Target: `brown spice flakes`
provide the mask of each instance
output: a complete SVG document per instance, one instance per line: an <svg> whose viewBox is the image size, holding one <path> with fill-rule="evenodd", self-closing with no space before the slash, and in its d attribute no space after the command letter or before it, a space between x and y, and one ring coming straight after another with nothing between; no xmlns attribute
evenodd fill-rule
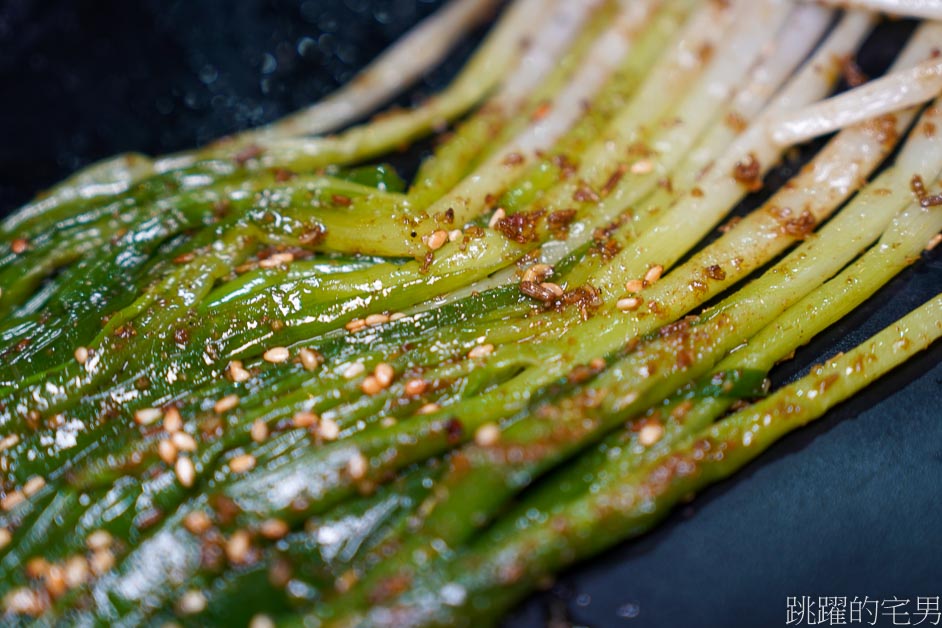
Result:
<svg viewBox="0 0 942 628"><path fill-rule="evenodd" d="M625 164L620 164L608 179L601 189L601 196L606 197L613 191L614 191L628 169ZM634 166L632 166L632 170L634 173Z"/></svg>
<svg viewBox="0 0 942 628"><path fill-rule="evenodd" d="M347 196L338 194L334 194L331 198L332 202L336 205L345 207L349 207L352 203L352 199Z"/></svg>
<svg viewBox="0 0 942 628"><path fill-rule="evenodd" d="M762 188L761 169L760 163L754 153L750 153L747 157L736 164L733 171L733 176L735 180L745 187L749 192L756 192Z"/></svg>
<svg viewBox="0 0 942 628"><path fill-rule="evenodd" d="M587 184L583 182L576 190L573 194L573 201L583 203L588 202L597 203L601 200L600 196Z"/></svg>
<svg viewBox="0 0 942 628"><path fill-rule="evenodd" d="M725 117L725 124L732 130L737 133L741 133L747 129L748 123L744 117L735 111L730 111Z"/></svg>
<svg viewBox="0 0 942 628"><path fill-rule="evenodd" d="M244 166L249 161L257 158L264 154L264 149L256 144L250 144L237 153L234 158L235 162L240 166Z"/></svg>
<svg viewBox="0 0 942 628"><path fill-rule="evenodd" d="M544 303L550 303L554 301L558 298L556 292L539 283L527 281L522 281L519 285L519 289L521 293Z"/></svg>
<svg viewBox="0 0 942 628"><path fill-rule="evenodd" d="M849 87L853 88L862 85L868 81L868 77L862 70L853 58L849 54L842 59L841 68L842 77Z"/></svg>
<svg viewBox="0 0 942 628"><path fill-rule="evenodd" d="M524 163L525 159L523 155L517 152L513 152L508 154L502 159L501 164L507 166L515 166Z"/></svg>
<svg viewBox="0 0 942 628"><path fill-rule="evenodd" d="M726 278L726 274L722 267L718 265L711 265L705 269L707 276L715 280L723 280Z"/></svg>
<svg viewBox="0 0 942 628"><path fill-rule="evenodd" d="M496 222L495 228L503 235L507 238L520 244L525 244L537 241L539 238L537 231L538 224L545 214L544 210L540 209L526 212L518 212L512 215L501 218Z"/></svg>
<svg viewBox="0 0 942 628"><path fill-rule="evenodd" d="M923 180L919 174L914 174L910 181L910 187L913 194L920 203L928 196L928 193Z"/></svg>
<svg viewBox="0 0 942 628"><path fill-rule="evenodd" d="M575 218L578 210L572 209L552 211L547 218L548 227L553 238L559 240L563 240L568 237L569 227L572 222Z"/></svg>
<svg viewBox="0 0 942 628"><path fill-rule="evenodd" d="M920 206L924 208L928 208L937 206L942 205L942 195L931 195L924 198L920 200Z"/></svg>

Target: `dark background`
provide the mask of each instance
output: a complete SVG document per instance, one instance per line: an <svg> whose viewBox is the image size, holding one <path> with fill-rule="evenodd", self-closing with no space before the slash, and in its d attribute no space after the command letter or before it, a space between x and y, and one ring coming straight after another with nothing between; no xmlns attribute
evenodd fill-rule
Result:
<svg viewBox="0 0 942 628"><path fill-rule="evenodd" d="M787 595L911 598L909 611L915 611L915 596L942 596L942 403L942 346L938 345L815 424L783 440L743 473L709 490L674 515L656 531L562 575L552 590L535 596L510 616L508 627L540 626L555 618L599 627L783 626ZM0 0L0 214L6 214L37 192L91 161L122 151L163 153L190 147L230 132L270 120L317 99L342 83L417 20L441 5L439 0L189 0ZM942 289L942 257L937 250L775 373L777 382L789 381L813 363L851 347ZM912 26L899 23L881 27L862 53L861 63L870 73L881 71ZM460 45L451 59L399 102L407 105L445 83L473 47L475 36ZM423 150L396 157L396 163L408 175ZM877 625L893 624L884 616Z"/></svg>

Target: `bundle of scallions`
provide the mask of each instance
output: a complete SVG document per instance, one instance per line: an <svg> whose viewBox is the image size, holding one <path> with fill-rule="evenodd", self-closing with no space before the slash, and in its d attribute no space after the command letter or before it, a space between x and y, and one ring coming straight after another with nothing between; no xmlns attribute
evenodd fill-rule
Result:
<svg viewBox="0 0 942 628"><path fill-rule="evenodd" d="M681 500L745 466L780 437L820 416L942 336L942 294L854 349L828 360L791 384L769 391L767 375L774 365L861 304L941 239L942 107L931 101L942 92L942 5L914 0L850 0L837 3L784 0L452 0L340 91L305 111L191 152L158 158L126 154L82 170L4 220L0 229L0 593L4 623L144 625L479 626L492 623L550 575L653 527ZM495 22L471 60L447 88L413 110L394 110L352 127L444 58L463 33L493 17ZM869 81L852 71L854 54L879 19L878 9L923 19L883 77ZM792 146L834 132L809 163L752 212L715 230ZM366 165L444 127L449 129L408 187L389 166ZM830 97L843 75L851 89Z"/></svg>

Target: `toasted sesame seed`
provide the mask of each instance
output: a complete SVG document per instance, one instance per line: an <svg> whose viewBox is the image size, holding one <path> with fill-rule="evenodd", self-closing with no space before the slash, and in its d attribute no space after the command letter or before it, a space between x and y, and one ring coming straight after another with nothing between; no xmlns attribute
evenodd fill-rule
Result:
<svg viewBox="0 0 942 628"><path fill-rule="evenodd" d="M644 285L643 280L639 279L633 279L626 282L625 287L626 291L630 293L635 293L639 292L643 289Z"/></svg>
<svg viewBox="0 0 942 628"><path fill-rule="evenodd" d="M638 442L645 447L653 445L661 439L664 433L664 428L660 423L654 422L649 422L644 425L639 432L638 437Z"/></svg>
<svg viewBox="0 0 942 628"><path fill-rule="evenodd" d="M494 423L486 423L482 425L475 431L474 438L475 443L479 446L486 447L492 446L498 442L501 435L501 431L498 425Z"/></svg>
<svg viewBox="0 0 942 628"><path fill-rule="evenodd" d="M162 417L163 413L159 408L143 408L135 411L134 416L134 420L140 425L149 425L155 422Z"/></svg>
<svg viewBox="0 0 942 628"><path fill-rule="evenodd" d="M489 228L494 229L499 222L506 217L506 211L502 208L497 208L493 213L488 223Z"/></svg>
<svg viewBox="0 0 942 628"><path fill-rule="evenodd" d="M312 412L302 411L295 414L292 419L293 426L297 428L309 428L318 424L319 420L319 416Z"/></svg>
<svg viewBox="0 0 942 628"><path fill-rule="evenodd" d="M314 371L320 366L323 361L323 357L316 351L306 348L301 348L299 351L299 358L304 369L308 371Z"/></svg>
<svg viewBox="0 0 942 628"><path fill-rule="evenodd" d="M275 624L273 620L266 615L262 614L257 614L251 618L248 628L275 628Z"/></svg>
<svg viewBox="0 0 942 628"><path fill-rule="evenodd" d="M269 269L284 265L290 264L294 259L294 255L290 253L276 253L260 261L259 262L259 266L264 269Z"/></svg>
<svg viewBox="0 0 942 628"><path fill-rule="evenodd" d="M12 540L12 533L6 528L0 528L0 550L6 547Z"/></svg>
<svg viewBox="0 0 942 628"><path fill-rule="evenodd" d="M45 479L40 476L33 476L27 480L22 489L23 492L26 497L31 497L45 487L46 483Z"/></svg>
<svg viewBox="0 0 942 628"><path fill-rule="evenodd" d="M643 174L650 173L654 167L653 163L649 160L639 160L632 165L630 169L632 173L637 174Z"/></svg>
<svg viewBox="0 0 942 628"><path fill-rule="evenodd" d="M187 488L192 487L195 480L196 472L193 462L187 457L180 456L176 461L174 467L176 476L181 485Z"/></svg>
<svg viewBox="0 0 942 628"><path fill-rule="evenodd" d="M383 390L383 386L379 382L375 376L369 375L361 382L361 389L364 394L372 396L378 394Z"/></svg>
<svg viewBox="0 0 942 628"><path fill-rule="evenodd" d="M3 598L3 607L6 612L18 615L25 615L37 617L43 613L45 609L39 594L28 587L20 587L10 590Z"/></svg>
<svg viewBox="0 0 942 628"><path fill-rule="evenodd" d="M427 403L421 407L417 410L417 414L424 415L431 414L441 409L440 405L436 403Z"/></svg>
<svg viewBox="0 0 942 628"><path fill-rule="evenodd" d="M35 557L28 560L25 566L25 571L28 578L37 579L47 575L51 567L50 563L46 558L40 557Z"/></svg>
<svg viewBox="0 0 942 628"><path fill-rule="evenodd" d="M225 547L225 552L228 559L231 563L240 564L246 562L251 548L251 535L245 530L237 530L227 541Z"/></svg>
<svg viewBox="0 0 942 628"><path fill-rule="evenodd" d="M89 575L88 561L83 556L76 556L69 558L64 565L64 574L66 585L71 589L78 587L85 583Z"/></svg>
<svg viewBox="0 0 942 628"><path fill-rule="evenodd" d="M235 457L230 460L229 465L231 471L237 474L246 472L254 468L256 464L256 460L255 457L249 454L243 454Z"/></svg>
<svg viewBox="0 0 942 628"><path fill-rule="evenodd" d="M365 371L365 365L361 362L355 362L347 367L343 372L343 377L347 379L351 379L356 377L361 374Z"/></svg>
<svg viewBox="0 0 942 628"><path fill-rule="evenodd" d="M340 431L338 424L330 418L322 418L318 426L318 435L326 441L331 441L336 440L339 435Z"/></svg>
<svg viewBox="0 0 942 628"><path fill-rule="evenodd" d="M549 282L544 282L539 285L550 292L557 298L562 297L564 293L562 287L555 283Z"/></svg>
<svg viewBox="0 0 942 628"><path fill-rule="evenodd" d="M1 439L0 440L0 452L13 447L19 443L19 436L16 434L11 434Z"/></svg>
<svg viewBox="0 0 942 628"><path fill-rule="evenodd" d="M18 238L13 240L11 244L11 251L15 254L20 254L26 251L29 246L29 242L22 238Z"/></svg>
<svg viewBox="0 0 942 628"><path fill-rule="evenodd" d="M365 319L355 319L346 323L345 327L349 332L354 333L366 327L367 325Z"/></svg>
<svg viewBox="0 0 942 628"><path fill-rule="evenodd" d="M628 297L617 300L616 307L622 311L634 311L638 309L642 303L642 299L638 297Z"/></svg>
<svg viewBox="0 0 942 628"><path fill-rule="evenodd" d="M448 232L444 230L437 230L427 236L426 240L426 244L430 250L434 251L440 249L448 240Z"/></svg>
<svg viewBox="0 0 942 628"><path fill-rule="evenodd" d="M384 388L388 387L392 382L395 376L395 372L392 366L386 363L378 363L374 370L374 375L380 385Z"/></svg>
<svg viewBox="0 0 942 628"><path fill-rule="evenodd" d="M256 419L253 423L250 429L250 435L253 441L257 443L261 443L268 439L269 431L267 424L262 419Z"/></svg>
<svg viewBox="0 0 942 628"><path fill-rule="evenodd" d="M86 539L86 545L90 550L95 551L106 549L110 547L113 541L111 534L106 530L100 529L90 533Z"/></svg>
<svg viewBox="0 0 942 628"><path fill-rule="evenodd" d="M158 455L163 462L168 465L172 465L175 461L178 453L175 445L168 439L163 439L158 444L157 451Z"/></svg>
<svg viewBox="0 0 942 628"><path fill-rule="evenodd" d="M212 526L212 522L209 516L202 510L197 510L187 514L184 519L183 522L184 527L191 533L195 535L200 535L207 531Z"/></svg>
<svg viewBox="0 0 942 628"><path fill-rule="evenodd" d="M290 356L289 350L284 347L274 347L267 350L263 355L264 360L271 363L281 363L287 361Z"/></svg>
<svg viewBox="0 0 942 628"><path fill-rule="evenodd" d="M389 316L390 321L396 321L406 317L406 314L402 312L396 312L392 314Z"/></svg>
<svg viewBox="0 0 942 628"><path fill-rule="evenodd" d="M236 383L241 383L246 381L251 378L251 373L245 369L243 363L237 359L229 362L227 369L227 374L230 380Z"/></svg>
<svg viewBox="0 0 942 628"><path fill-rule="evenodd" d="M409 396L417 396L422 394L428 389L428 382L420 378L412 378L404 385L404 392Z"/></svg>
<svg viewBox="0 0 942 628"><path fill-rule="evenodd" d="M479 345L471 349L468 354L468 359L478 359L486 357L492 354L494 350L494 346L491 344L482 344L484 345Z"/></svg>
<svg viewBox="0 0 942 628"><path fill-rule="evenodd" d="M214 405L214 412L221 414L229 411L237 407L240 401L239 397L234 394L230 394L223 397L216 401Z"/></svg>
<svg viewBox="0 0 942 628"><path fill-rule="evenodd" d="M356 452L348 461L347 466L347 471L352 479L357 480L363 479L366 475L369 468L369 462L360 452Z"/></svg>
<svg viewBox="0 0 942 628"><path fill-rule="evenodd" d="M378 313L368 315L364 320L367 326L375 326L383 324L389 322L389 316L385 314Z"/></svg>
<svg viewBox="0 0 942 628"><path fill-rule="evenodd" d="M183 594L178 602L178 609L181 614L188 615L200 613L205 610L207 602L205 597L199 590L189 590Z"/></svg>
<svg viewBox="0 0 942 628"><path fill-rule="evenodd" d="M532 283L540 283L553 274L553 268L547 264L539 263L531 266L525 270L521 280Z"/></svg>
<svg viewBox="0 0 942 628"><path fill-rule="evenodd" d="M181 415L178 409L174 407L169 407L164 414L163 428L166 432L171 433L179 432L183 427L183 423Z"/></svg>
<svg viewBox="0 0 942 628"><path fill-rule="evenodd" d="M79 346L74 352L74 356L77 362L81 365L85 364L89 356L89 352L87 348L83 346Z"/></svg>
<svg viewBox="0 0 942 628"><path fill-rule="evenodd" d="M605 359L598 357L591 359L589 364L591 368L598 370L604 369L606 365Z"/></svg>
<svg viewBox="0 0 942 628"><path fill-rule="evenodd" d="M182 451L193 452L197 450L198 446L196 441L191 435L181 431L182 432L176 432L171 435L172 442L176 448Z"/></svg>
<svg viewBox="0 0 942 628"><path fill-rule="evenodd" d="M282 538L288 534L289 530L288 524L282 520L278 519L267 519L260 525L259 530L261 535L270 540L277 540Z"/></svg>
<svg viewBox="0 0 942 628"><path fill-rule="evenodd" d="M661 276L665 268L661 265L652 265L644 275L644 283L647 285L651 285L655 283Z"/></svg>
<svg viewBox="0 0 942 628"><path fill-rule="evenodd" d="M448 240L451 242L455 242L460 240L463 236L463 232L459 229L455 229L448 232Z"/></svg>
<svg viewBox="0 0 942 628"><path fill-rule="evenodd" d="M112 569L115 563L115 557L111 550L105 549L104 550L94 551L91 555L89 562L92 571L97 577Z"/></svg>

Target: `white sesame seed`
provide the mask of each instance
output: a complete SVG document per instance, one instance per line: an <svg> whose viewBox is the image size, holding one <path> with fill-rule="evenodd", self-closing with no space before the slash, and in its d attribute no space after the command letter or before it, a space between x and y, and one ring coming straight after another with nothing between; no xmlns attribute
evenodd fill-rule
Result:
<svg viewBox="0 0 942 628"><path fill-rule="evenodd" d="M172 465L175 461L177 456L177 447L168 439L159 441L157 449L158 455L162 461L168 465Z"/></svg>
<svg viewBox="0 0 942 628"><path fill-rule="evenodd" d="M284 265L290 264L294 259L294 255L290 253L276 253L259 262L259 266L265 269L269 269Z"/></svg>
<svg viewBox="0 0 942 628"><path fill-rule="evenodd" d="M489 220L488 225L491 229L495 228L499 221L506 217L506 211L502 208L497 208L493 213Z"/></svg>
<svg viewBox="0 0 942 628"><path fill-rule="evenodd" d="M616 306L619 310L624 311L634 311L638 309L642 303L641 299L637 297L627 297L621 299L617 301Z"/></svg>
<svg viewBox="0 0 942 628"><path fill-rule="evenodd" d="M299 350L299 355L301 363L304 369L308 371L314 371L319 367L323 360L319 353L307 348L303 348Z"/></svg>
<svg viewBox="0 0 942 628"><path fill-rule="evenodd" d="M225 547L225 551L228 559L231 563L240 564L246 562L251 546L251 538L249 534L246 530L237 530L228 540Z"/></svg>
<svg viewBox="0 0 942 628"><path fill-rule="evenodd" d="M232 360L227 367L227 373L230 380L236 383L241 383L247 381L251 376L250 372L244 368L244 366L242 362L238 360Z"/></svg>
<svg viewBox="0 0 942 628"><path fill-rule="evenodd" d="M424 405L417 410L417 414L424 415L431 414L441 409L440 405L436 403L429 403Z"/></svg>
<svg viewBox="0 0 942 628"><path fill-rule="evenodd" d="M84 365L89 357L89 353L87 347L81 346L75 349L74 355L75 359L80 365Z"/></svg>
<svg viewBox="0 0 942 628"><path fill-rule="evenodd" d="M197 451L198 447L196 440L191 435L181 431L182 432L176 432L171 435L171 439L174 446L179 450L189 452Z"/></svg>
<svg viewBox="0 0 942 628"><path fill-rule="evenodd" d="M3 607L9 613L19 615L27 615L36 617L42 614L44 610L42 602L38 593L24 586L9 591L3 598Z"/></svg>
<svg viewBox="0 0 942 628"><path fill-rule="evenodd" d="M636 293L642 290L644 286L643 280L639 279L633 279L626 282L625 287L626 291L630 293Z"/></svg>
<svg viewBox="0 0 942 628"><path fill-rule="evenodd" d="M162 417L162 411L158 408L143 408L135 411L134 416L134 420L141 425L150 425Z"/></svg>
<svg viewBox="0 0 942 628"><path fill-rule="evenodd" d="M366 327L366 321L363 319L355 319L346 323L345 327L349 332L354 333Z"/></svg>
<svg viewBox="0 0 942 628"><path fill-rule="evenodd" d="M207 531L212 526L212 522L208 515L203 510L197 510L187 514L184 519L183 524L186 529L191 533L195 535L199 535Z"/></svg>
<svg viewBox="0 0 942 628"><path fill-rule="evenodd" d="M271 363L281 363L287 361L290 356L289 350L284 347L274 347L267 350L263 355L264 360Z"/></svg>
<svg viewBox="0 0 942 628"><path fill-rule="evenodd" d="M463 237L463 232L459 229L455 229L448 232L448 238L450 242L455 242L459 240Z"/></svg>
<svg viewBox="0 0 942 628"><path fill-rule="evenodd" d="M664 433L664 429L660 423L655 422L651 422L644 425L639 432L638 437L638 442L645 447L650 446L654 444L661 439Z"/></svg>
<svg viewBox="0 0 942 628"><path fill-rule="evenodd" d="M541 282L553 274L553 268L547 264L539 263L531 266L525 270L522 279L524 281L532 283L539 283Z"/></svg>
<svg viewBox="0 0 942 628"><path fill-rule="evenodd" d="M262 614L258 614L253 616L249 624L248 628L275 628L275 624L273 620L266 615Z"/></svg>
<svg viewBox="0 0 942 628"><path fill-rule="evenodd" d="M19 436L16 434L11 434L1 439L0 440L0 452L13 447L19 443Z"/></svg>
<svg viewBox="0 0 942 628"><path fill-rule="evenodd" d="M468 359L477 359L484 358L492 354L494 350L494 346L491 344L482 344L484 345L479 345L471 349L468 354Z"/></svg>
<svg viewBox="0 0 942 628"><path fill-rule="evenodd" d="M193 462L187 457L179 457L174 466L176 476L181 485L187 488L191 487L195 481L196 471Z"/></svg>
<svg viewBox="0 0 942 628"><path fill-rule="evenodd" d="M22 489L23 492L26 497L31 497L45 487L46 483L45 479L39 476L32 476L24 485Z"/></svg>
<svg viewBox="0 0 942 628"><path fill-rule="evenodd" d="M214 410L217 414L221 414L233 409L238 406L240 400L238 396L234 394L230 394L223 397L216 401L214 405Z"/></svg>
<svg viewBox="0 0 942 628"><path fill-rule="evenodd" d="M498 425L494 423L486 423L482 425L475 431L474 440L478 446L487 447L491 446L497 443L500 439L501 431Z"/></svg>
<svg viewBox="0 0 942 628"><path fill-rule="evenodd" d="M0 549L5 548L12 540L12 533L6 528L0 528Z"/></svg>
<svg viewBox="0 0 942 628"><path fill-rule="evenodd" d="M397 422L394 417L387 416L380 419L380 425L385 428L393 427Z"/></svg>
<svg viewBox="0 0 942 628"><path fill-rule="evenodd" d="M342 374L344 378L349 379L356 377L361 374L365 371L365 365L361 362L355 362L347 367Z"/></svg>
<svg viewBox="0 0 942 628"><path fill-rule="evenodd" d="M390 321L396 321L406 317L406 314L402 312L397 312L390 315Z"/></svg>
<svg viewBox="0 0 942 628"><path fill-rule="evenodd" d="M565 291L557 284L550 282L544 282L539 285L545 289L552 293L556 298L562 297Z"/></svg>
<svg viewBox="0 0 942 628"><path fill-rule="evenodd" d="M404 392L409 396L417 396L422 394L428 389L428 384L424 379L418 378L412 378L404 385Z"/></svg>
<svg viewBox="0 0 942 628"><path fill-rule="evenodd" d="M319 420L319 416L312 412L301 411L294 415L292 421L294 427L299 428L309 428L318 424Z"/></svg>
<svg viewBox="0 0 942 628"><path fill-rule="evenodd" d="M89 572L87 560L82 556L73 556L67 560L64 566L64 573L66 585L71 589L81 586L88 579Z"/></svg>
<svg viewBox="0 0 942 628"><path fill-rule="evenodd" d="M269 431L267 424L260 419L254 421L250 430L250 435L253 441L257 443L261 443L268 439Z"/></svg>
<svg viewBox="0 0 942 628"><path fill-rule="evenodd" d="M383 324L389 322L389 316L385 314L378 313L368 315L364 320L367 326L375 326Z"/></svg>
<svg viewBox="0 0 942 628"><path fill-rule="evenodd" d="M652 171L654 166L652 162L648 160L641 160L634 163L631 167L631 172L635 174L644 174L648 173Z"/></svg>
<svg viewBox="0 0 942 628"><path fill-rule="evenodd" d="M392 366L386 363L379 363L374 370L374 375L380 385L384 388L388 387L392 382L395 376L395 372Z"/></svg>
<svg viewBox="0 0 942 628"><path fill-rule="evenodd" d="M366 476L366 474L369 468L369 462L360 452L356 452L348 461L347 466L347 471L353 480L359 480Z"/></svg>
<svg viewBox="0 0 942 628"><path fill-rule="evenodd" d="M113 568L115 561L115 557L111 550L105 549L104 550L94 551L91 555L89 562L92 571L96 576L100 576Z"/></svg>
<svg viewBox="0 0 942 628"><path fill-rule="evenodd" d="M318 433L320 437L327 441L333 441L339 436L340 430L338 424L330 418L322 418L318 426Z"/></svg>
<svg viewBox="0 0 942 628"><path fill-rule="evenodd" d="M374 396L384 389L375 376L369 374L361 383L361 389L365 395Z"/></svg>
<svg viewBox="0 0 942 628"><path fill-rule="evenodd" d="M289 531L289 527L287 523L279 519L270 519L263 521L259 528L261 535L270 540L275 540L283 538Z"/></svg>
<svg viewBox="0 0 942 628"><path fill-rule="evenodd" d="M110 547L113 541L111 534L107 530L99 529L90 534L86 539L86 545L90 550L95 551L106 549Z"/></svg>
<svg viewBox="0 0 942 628"><path fill-rule="evenodd" d="M205 597L199 590L189 590L182 595L178 603L178 608L181 614L188 615L196 614L205 610L207 602Z"/></svg>
<svg viewBox="0 0 942 628"><path fill-rule="evenodd" d="M429 249L434 251L440 249L448 240L448 232L441 230L436 230L427 237L427 241L426 243Z"/></svg>
<svg viewBox="0 0 942 628"><path fill-rule="evenodd" d="M171 433L179 432L183 426L183 422L179 411L176 407L171 407L164 413L163 428L166 432Z"/></svg>
<svg viewBox="0 0 942 628"><path fill-rule="evenodd" d="M11 491L4 496L0 502L0 508L6 511L12 510L14 508L25 501L26 499L21 491Z"/></svg>
<svg viewBox="0 0 942 628"><path fill-rule="evenodd" d="M665 268L661 265L652 265L648 270L644 276L644 281L646 285L651 285L655 283L661 276Z"/></svg>
<svg viewBox="0 0 942 628"><path fill-rule="evenodd" d="M254 468L256 464L256 460L255 457L249 454L242 454L231 459L229 465L231 471L237 474L246 472Z"/></svg>

